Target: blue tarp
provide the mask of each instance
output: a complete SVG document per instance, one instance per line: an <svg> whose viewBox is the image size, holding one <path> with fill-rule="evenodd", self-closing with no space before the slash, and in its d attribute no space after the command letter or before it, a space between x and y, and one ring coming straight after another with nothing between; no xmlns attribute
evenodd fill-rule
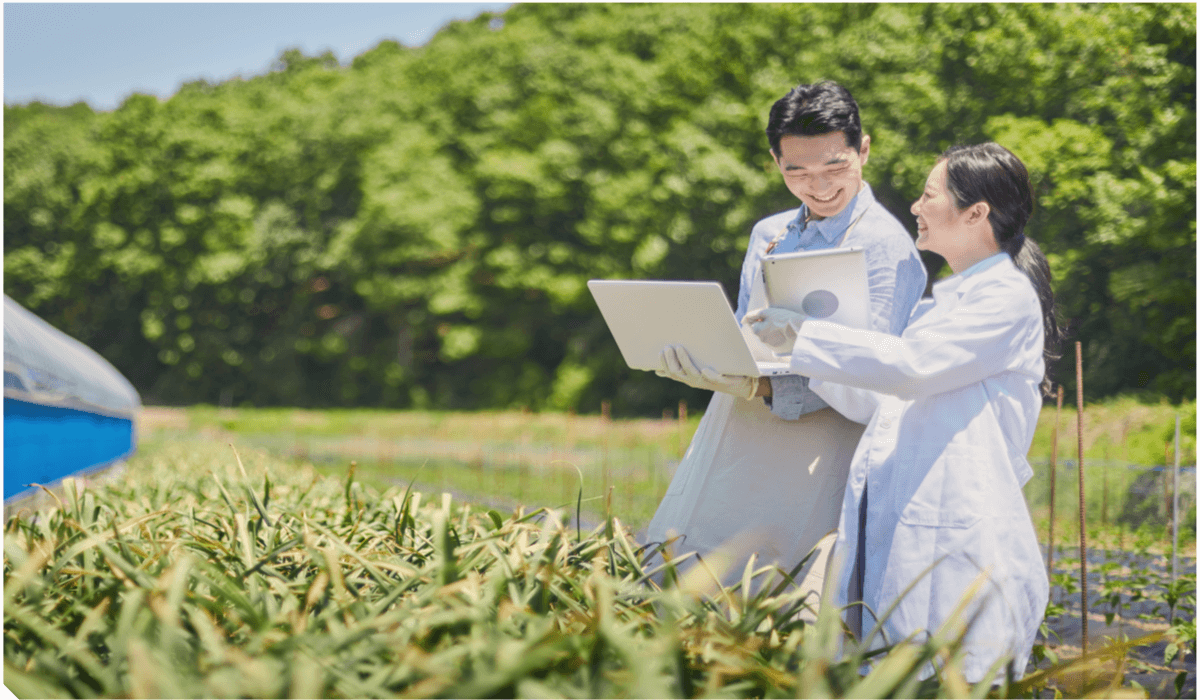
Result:
<svg viewBox="0 0 1200 700"><path fill-rule="evenodd" d="M121 373L89 347L57 330L5 295L4 310L4 500L19 497L30 491L29 484L50 485L67 476L97 469L129 456L136 448L135 421L141 406L138 394Z"/></svg>
<svg viewBox="0 0 1200 700"><path fill-rule="evenodd" d="M4 405L4 498L7 499L24 491L27 484L50 484L68 475L105 466L130 455L135 449L134 423L131 419L106 416L69 408L45 406L5 397Z"/></svg>

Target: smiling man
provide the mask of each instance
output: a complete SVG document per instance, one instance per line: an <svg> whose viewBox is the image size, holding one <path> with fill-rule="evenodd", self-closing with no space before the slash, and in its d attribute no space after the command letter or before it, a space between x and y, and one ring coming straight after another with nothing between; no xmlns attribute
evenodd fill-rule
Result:
<svg viewBox="0 0 1200 700"><path fill-rule="evenodd" d="M661 375L716 393L646 533L649 541L671 541L674 555L695 551L723 570L726 582L738 580L750 553L757 553L759 565L775 562L788 572L819 542L823 543L804 587L818 590L832 531L836 529L850 461L864 427L838 414L809 389L807 377L792 375L758 378L718 375L696 366L684 348L665 347ZM761 259L766 254L855 246L865 248L873 330L899 335L926 286L926 273L911 238L899 221L876 201L862 174L870 153L870 137L862 132L857 104L846 88L831 82L797 86L771 107L766 130L771 154L789 191L800 200L801 206L763 219L754 226L741 274L737 318L767 305L762 288Z"/></svg>

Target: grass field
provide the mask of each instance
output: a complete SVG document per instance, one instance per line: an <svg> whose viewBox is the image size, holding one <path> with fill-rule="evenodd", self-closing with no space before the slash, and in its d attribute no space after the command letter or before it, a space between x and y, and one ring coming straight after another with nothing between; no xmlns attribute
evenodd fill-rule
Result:
<svg viewBox="0 0 1200 700"><path fill-rule="evenodd" d="M393 412L361 410L309 411L285 409L220 409L198 407L189 409L147 408L138 426L148 446L159 440L223 441L265 450L276 456L314 464L324 474L344 474L352 460L356 462L356 478L380 488L414 481L426 490L455 492L468 500L511 509L517 504L574 505L582 482L586 517L595 522L602 511L599 505L611 487L614 506L634 528L648 523L700 418L608 420L598 416L574 416L566 414Z"/></svg>
<svg viewBox="0 0 1200 700"><path fill-rule="evenodd" d="M373 487L344 466L325 474L301 460L260 449L232 450L220 440L168 439L161 435L148 442L123 472L87 484L69 479L42 507L5 512L4 681L17 697L958 697L1173 697L1194 687L1176 667L1194 641L1194 578L1176 602L1177 624L1128 643L1115 643L1076 659L1067 645L1041 647L1041 661L1018 683L968 685L957 670L962 659L958 639L966 620L957 619L924 644L896 646L863 676L858 671L871 654L843 635L835 608L825 605L815 617L778 571L748 567L740 585L722 589L702 566L679 578L646 568L647 552L635 542L616 509L603 507L593 529L574 527L571 508L492 510L442 494ZM1155 686L1138 670L1140 648L1163 656L1170 644L1176 653L1154 665L1169 676ZM1145 586L1137 602L1114 585L1119 610L1146 615L1134 604L1166 602L1168 597ZM940 671L922 682L921 670L936 660ZM773 580L751 594L747 581Z"/></svg>
<svg viewBox="0 0 1200 700"><path fill-rule="evenodd" d="M146 408L139 426L148 445L159 439L221 441L267 450L275 456L313 464L324 473L342 475L355 460L357 478L381 488L414 481L426 490L449 491L468 500L508 508L517 504L572 505L582 483L587 517L595 523L611 486L613 506L635 530L648 524L701 417L693 410L680 421L678 409L662 419L608 419L598 416L504 412L454 413L363 410L227 409L199 406L186 409ZM1182 417L1181 464L1194 467L1182 477L1181 512L1195 512L1195 405L1144 404L1127 397L1085 407L1083 435L1087 524L1116 540L1154 535L1156 548L1169 543L1162 530L1169 522L1169 473L1160 468L1172 462L1175 415ZM1058 417L1058 448L1055 475L1055 542L1078 538L1077 412L1067 405ZM1042 411L1029 456L1036 473L1026 488L1026 497L1040 532L1049 535L1049 477L1057 410L1050 403ZM1183 518L1180 550L1195 555L1195 518Z"/></svg>

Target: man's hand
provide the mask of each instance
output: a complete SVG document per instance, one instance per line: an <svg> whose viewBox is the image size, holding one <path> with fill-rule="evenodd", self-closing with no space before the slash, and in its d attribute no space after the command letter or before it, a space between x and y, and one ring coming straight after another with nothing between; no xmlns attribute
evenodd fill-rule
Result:
<svg viewBox="0 0 1200 700"><path fill-rule="evenodd" d="M767 345L777 352L790 354L795 342L798 330L807 316L790 310L778 307L768 307L749 313L745 316L743 323L750 325L752 331Z"/></svg>
<svg viewBox="0 0 1200 700"><path fill-rule="evenodd" d="M660 355L660 369L656 370L657 375L674 379L695 388L723 392L740 398L749 399L754 398L759 389L758 377L721 374L708 367L701 369L696 366L686 349L680 345L666 345Z"/></svg>

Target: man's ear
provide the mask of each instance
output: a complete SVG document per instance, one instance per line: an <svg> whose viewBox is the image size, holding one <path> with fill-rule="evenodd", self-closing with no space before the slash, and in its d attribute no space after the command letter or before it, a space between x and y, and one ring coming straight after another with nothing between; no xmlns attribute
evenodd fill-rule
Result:
<svg viewBox="0 0 1200 700"><path fill-rule="evenodd" d="M870 144L870 137L866 134L862 134L859 152L862 166L865 166L869 158Z"/></svg>

